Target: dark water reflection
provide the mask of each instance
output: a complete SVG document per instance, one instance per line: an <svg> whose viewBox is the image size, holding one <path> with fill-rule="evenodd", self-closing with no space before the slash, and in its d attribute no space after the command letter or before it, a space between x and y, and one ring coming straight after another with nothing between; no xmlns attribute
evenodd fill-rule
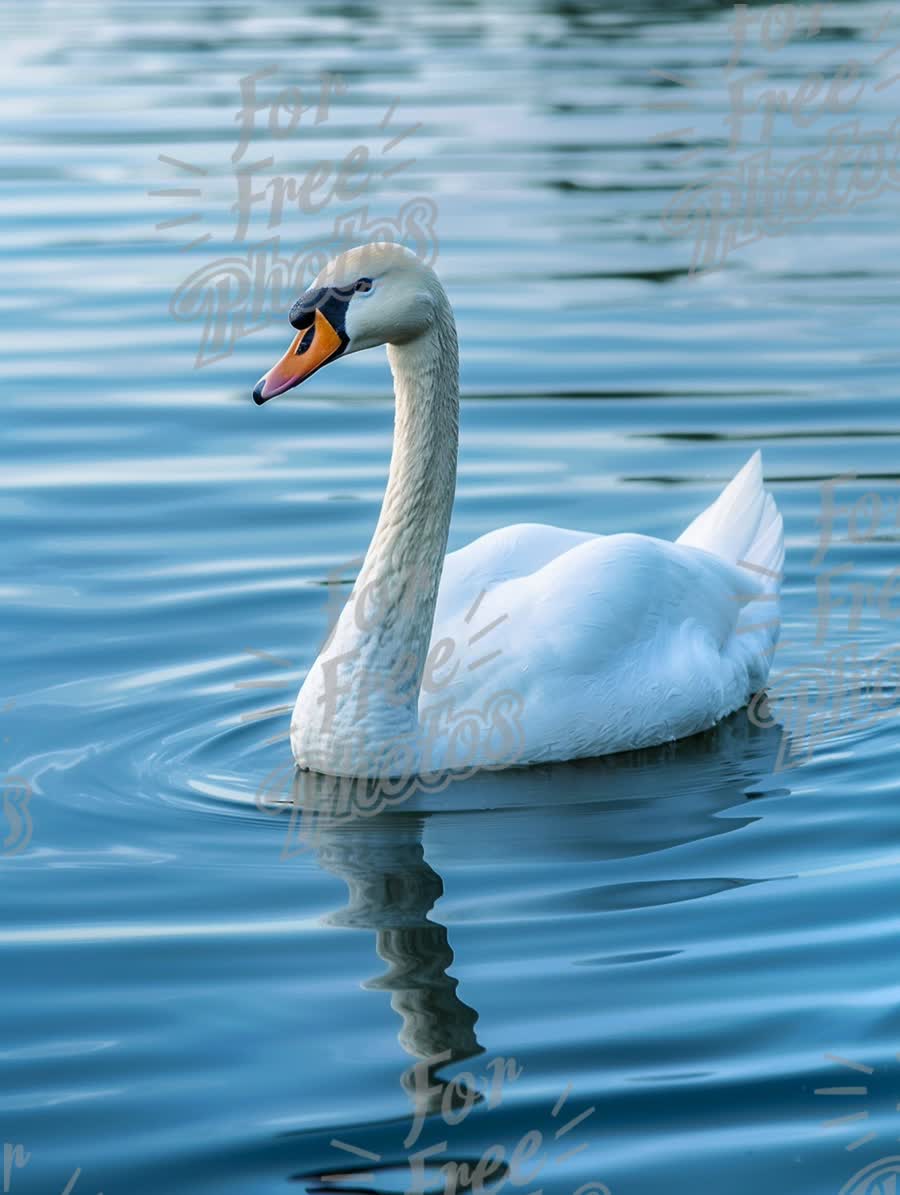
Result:
<svg viewBox="0 0 900 1195"><path fill-rule="evenodd" d="M730 9L714 4L274 4L274 2L1 4L5 77L0 372L4 384L2 719L4 886L0 1144L11 1146L8 1190L86 1192L260 1193L299 1189L407 1189L411 1150L447 1142L437 1161L468 1162L501 1145L504 1191L721 1192L838 1193L864 1170L884 1187L898 1131L897 802L893 589L898 537L896 282L900 244L891 190L740 249L711 274L691 275L692 242L665 231L661 217L678 190L736 162L725 145ZM528 521L674 537L758 446L788 530L785 624L767 717L737 716L711 734L652 753L478 777L363 819L335 820L328 781L278 813L266 791L287 766L286 711L375 523L390 450L390 379L381 354L362 354L264 411L252 407L249 387L286 343L280 323L239 336L219 360L194 369L204 321L171 318L169 301L188 276L277 234L288 257L325 237L361 200L304 212L293 206L273 231L258 203L244 244L234 240L239 79L277 64L271 88L296 84L315 96L324 71L346 80L320 125L307 115L292 138L270 137L261 114L248 159L275 158L258 179L293 178L367 148L367 218L388 221L418 196L436 204L436 261L457 312L462 350L462 440L452 548L504 522ZM867 87L854 116L873 130L895 119L891 59L874 60L897 40L887 5L829 3L816 37L797 36L774 54L750 38L744 63L793 93L807 75L859 57ZM829 123L778 120L772 151L780 166L825 146ZM528 1133L541 1133L539 1177L520 1183L511 1156ZM420 126L388 152L389 134ZM414 1147L403 1143L428 1110Z"/></svg>

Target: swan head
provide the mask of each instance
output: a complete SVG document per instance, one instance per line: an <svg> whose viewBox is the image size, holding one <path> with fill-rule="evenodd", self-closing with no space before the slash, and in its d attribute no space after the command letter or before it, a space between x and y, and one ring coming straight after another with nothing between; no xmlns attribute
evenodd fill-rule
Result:
<svg viewBox="0 0 900 1195"><path fill-rule="evenodd" d="M338 358L382 344L406 344L426 333L432 325L444 294L433 271L404 246L384 243L357 247L336 257L323 269L306 292L295 301L288 317L297 333L284 356L271 367L255 386L252 397L258 405L295 387L319 369Z"/></svg>

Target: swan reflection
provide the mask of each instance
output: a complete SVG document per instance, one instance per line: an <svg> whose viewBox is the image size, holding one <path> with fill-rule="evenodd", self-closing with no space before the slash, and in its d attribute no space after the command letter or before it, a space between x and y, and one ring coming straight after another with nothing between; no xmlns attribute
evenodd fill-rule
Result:
<svg viewBox="0 0 900 1195"><path fill-rule="evenodd" d="M390 992L392 1009L401 1017L400 1044L407 1053L419 1059L435 1060L433 1069L483 1053L474 1029L479 1015L458 996L458 981L448 972L454 958L445 926L428 917L443 892L443 881L424 858L422 839L424 820L421 816L383 815L371 821L319 826L315 849L319 864L348 885L348 905L328 916L328 924L373 930L377 955L388 965L385 972L362 983L367 990ZM423 1083L416 1084L410 1070L400 1079L413 1104ZM439 1089L430 1099L435 1108L441 1103Z"/></svg>
<svg viewBox="0 0 900 1195"><path fill-rule="evenodd" d="M398 1036L403 1050L420 1060L442 1055L451 1063L485 1052L474 1031L479 1014L459 995L457 980L449 973L454 957L446 928L431 913L444 892L444 880L426 859L424 842L434 836L462 843L468 865L505 865L527 856L546 861L607 861L654 854L676 846L735 831L753 819L746 802L783 782L770 777L782 746L783 729L775 724L758 725L743 710L707 733L656 749L591 760L480 774L437 795L414 793L402 807L387 807L377 794L378 781L341 778L290 770L270 778L261 805L269 814L289 813L284 857L312 851L321 866L347 884L348 902L328 916L329 924L373 931L377 955L388 965L383 974L363 982L367 990L387 991L402 1024ZM641 904L666 903L671 886L651 883L624 887L642 887ZM623 884L598 889L610 908L621 907ZM724 809L744 805L747 817L717 817ZM533 894L526 892L516 898L530 908ZM408 1071L401 1082L409 1093L413 1090Z"/></svg>

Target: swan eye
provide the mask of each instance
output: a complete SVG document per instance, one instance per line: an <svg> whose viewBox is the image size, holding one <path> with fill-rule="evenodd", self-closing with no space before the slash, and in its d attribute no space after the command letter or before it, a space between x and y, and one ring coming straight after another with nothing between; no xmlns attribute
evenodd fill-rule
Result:
<svg viewBox="0 0 900 1195"><path fill-rule="evenodd" d="M355 292L368 292L372 290L373 284L371 279L365 278L360 278L355 284L354 288Z"/></svg>

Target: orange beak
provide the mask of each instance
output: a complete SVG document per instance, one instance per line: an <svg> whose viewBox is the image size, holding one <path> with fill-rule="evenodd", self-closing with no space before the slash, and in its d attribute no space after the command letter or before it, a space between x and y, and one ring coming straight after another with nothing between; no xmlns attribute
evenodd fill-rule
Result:
<svg viewBox="0 0 900 1195"><path fill-rule="evenodd" d="M298 332L284 356L260 379L253 391L253 398L257 405L261 405L269 399L285 392L296 386L340 353L348 343L320 311L316 309L312 325Z"/></svg>

